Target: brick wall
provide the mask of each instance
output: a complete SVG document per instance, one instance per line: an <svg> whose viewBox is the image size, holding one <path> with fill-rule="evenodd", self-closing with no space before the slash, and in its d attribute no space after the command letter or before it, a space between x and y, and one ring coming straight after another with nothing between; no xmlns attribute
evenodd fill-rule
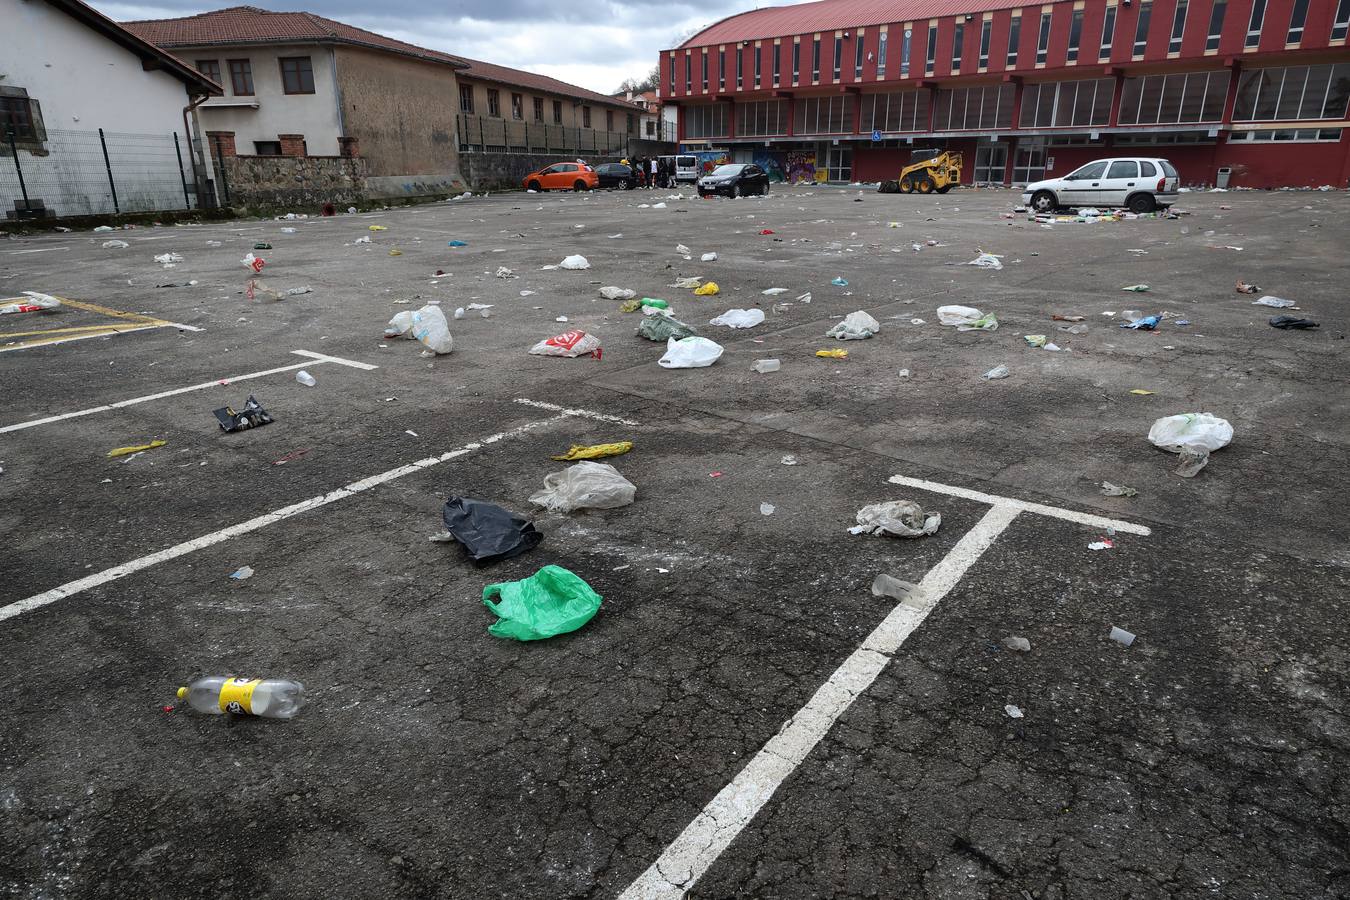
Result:
<svg viewBox="0 0 1350 900"><path fill-rule="evenodd" d="M298 211L314 211L324 203L347 204L365 202L368 198L366 183L367 163L361 158L285 156L277 157L247 157L227 156L223 160L227 185L216 184L223 205L233 208L250 207L286 207ZM228 202L224 199L228 187Z"/></svg>

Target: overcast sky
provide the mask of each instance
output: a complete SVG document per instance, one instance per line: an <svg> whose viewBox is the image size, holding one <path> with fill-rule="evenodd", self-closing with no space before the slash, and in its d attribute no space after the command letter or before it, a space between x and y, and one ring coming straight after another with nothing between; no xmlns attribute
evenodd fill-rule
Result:
<svg viewBox="0 0 1350 900"><path fill-rule="evenodd" d="M413 0L309 0L252 0L247 4L275 10L306 10L425 47L544 74L600 92L613 92L625 78L641 78L656 64L659 51L676 45L694 32L728 15L761 6L783 5L791 0L635 0L571 4L540 0L465 0L444 4ZM180 0L144 0L125 2L93 1L92 5L115 20L169 18L222 8L233 4Z"/></svg>

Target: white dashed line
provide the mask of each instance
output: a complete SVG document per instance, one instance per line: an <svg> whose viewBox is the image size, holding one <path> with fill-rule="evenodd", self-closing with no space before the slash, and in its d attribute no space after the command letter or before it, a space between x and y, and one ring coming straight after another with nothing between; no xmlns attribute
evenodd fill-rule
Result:
<svg viewBox="0 0 1350 900"><path fill-rule="evenodd" d="M550 403L522 398L516 398L516 403L560 413L561 415L587 418L635 427L640 425L640 423L614 416L581 409L569 408Z"/></svg>
<svg viewBox="0 0 1350 900"><path fill-rule="evenodd" d="M1110 528L1120 532L1141 536L1150 536L1152 531L1148 527L1110 518L985 493L964 488L898 475L889 478L890 483L994 505L1001 504L1011 506L1023 511L1073 522L1104 530Z"/></svg>

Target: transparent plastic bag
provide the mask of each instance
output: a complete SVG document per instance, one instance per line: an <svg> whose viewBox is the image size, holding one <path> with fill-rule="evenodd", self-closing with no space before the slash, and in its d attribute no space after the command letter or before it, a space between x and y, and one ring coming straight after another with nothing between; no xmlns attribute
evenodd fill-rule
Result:
<svg viewBox="0 0 1350 900"><path fill-rule="evenodd" d="M853 340L870 338L880 330L880 323L864 311L860 310L849 314L841 321L827 331L825 335L844 340Z"/></svg>
<svg viewBox="0 0 1350 900"><path fill-rule="evenodd" d="M718 360L723 352L722 346L707 338L693 336L680 339L669 338L666 354L659 361L659 365L666 368L694 368L710 366Z"/></svg>
<svg viewBox="0 0 1350 900"><path fill-rule="evenodd" d="M603 463L584 461L545 476L544 487L529 498L531 503L551 511L570 512L583 508L612 509L628 505L633 502L637 488L620 474L614 466Z"/></svg>
<svg viewBox="0 0 1350 900"><path fill-rule="evenodd" d="M439 306L428 305L412 314L412 336L423 344L432 352L439 355L451 353L453 346L453 341L445 315Z"/></svg>

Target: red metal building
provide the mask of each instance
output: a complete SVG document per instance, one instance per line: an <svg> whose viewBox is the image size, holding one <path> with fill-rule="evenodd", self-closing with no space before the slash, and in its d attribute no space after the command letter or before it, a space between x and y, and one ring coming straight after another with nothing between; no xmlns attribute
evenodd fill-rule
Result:
<svg viewBox="0 0 1350 900"><path fill-rule="evenodd" d="M963 182L1016 184L1065 173L1091 158L1129 153L1171 158L1186 184L1215 184L1224 168L1234 187L1345 186L1350 179L1350 47L1350 0L1064 0L1035 4L1009 0L821 0L811 3L754 10L724 19L661 55L661 98L679 106L680 139L688 149L707 149L709 165L722 149L732 161L758 161L790 180L871 181L894 178L913 149L941 146L964 152Z"/></svg>

